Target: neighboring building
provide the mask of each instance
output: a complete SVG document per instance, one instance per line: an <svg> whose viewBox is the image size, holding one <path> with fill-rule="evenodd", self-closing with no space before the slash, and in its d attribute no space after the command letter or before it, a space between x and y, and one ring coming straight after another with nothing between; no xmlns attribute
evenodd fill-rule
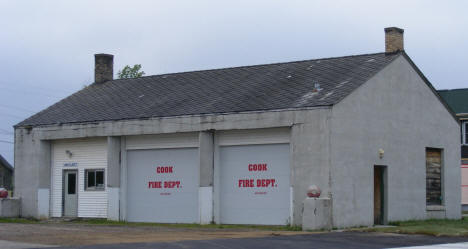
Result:
<svg viewBox="0 0 468 249"><path fill-rule="evenodd" d="M15 126L15 144L16 194L22 201L22 216L47 217L75 216L144 222L211 223L299 225L302 221L302 205L309 185L314 184L321 188L323 197L332 199L332 226L339 227L379 224L399 220L435 218L461 218L459 153L460 124L428 81L403 50L403 29L386 28L386 53L381 53L160 75L129 79L113 80L113 55L95 54L95 83L25 120Z"/></svg>
<svg viewBox="0 0 468 249"><path fill-rule="evenodd" d="M12 166L6 160L1 154L0 157L0 187L6 188L8 190L12 190L13 188L13 176L14 170Z"/></svg>
<svg viewBox="0 0 468 249"><path fill-rule="evenodd" d="M462 188L462 205L464 206L464 210L468 210L468 88L463 89L439 90L438 92L461 121L461 172L462 180L461 184Z"/></svg>

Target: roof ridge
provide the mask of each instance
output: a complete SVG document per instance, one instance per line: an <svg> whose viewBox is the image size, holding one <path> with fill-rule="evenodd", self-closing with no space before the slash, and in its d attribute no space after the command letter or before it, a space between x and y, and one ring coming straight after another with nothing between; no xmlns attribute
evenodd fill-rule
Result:
<svg viewBox="0 0 468 249"><path fill-rule="evenodd" d="M393 55L401 52L393 53L377 52L375 53L358 54L352 55L343 56L329 57L312 59L298 60L294 61L280 62L269 63L249 65L225 67L221 68L205 69L178 72L170 73L159 74L143 76L136 78L114 79L110 81L104 82L104 83L116 81L146 78L165 76L176 75L187 73L207 72L211 71L224 70L230 69L245 68L265 66L280 65L284 64L297 63L309 61L314 61L325 60L345 58L376 55L382 54Z"/></svg>

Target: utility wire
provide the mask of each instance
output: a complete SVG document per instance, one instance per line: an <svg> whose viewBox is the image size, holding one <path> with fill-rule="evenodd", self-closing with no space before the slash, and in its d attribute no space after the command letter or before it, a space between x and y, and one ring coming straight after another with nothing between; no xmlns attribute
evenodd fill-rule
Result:
<svg viewBox="0 0 468 249"><path fill-rule="evenodd" d="M15 133L6 129L0 128L0 132L1 131L8 133L13 134Z"/></svg>
<svg viewBox="0 0 468 249"><path fill-rule="evenodd" d="M30 110L19 107L13 106L8 105L0 104L0 107L3 108L13 109L25 112L34 113L36 112L31 110Z"/></svg>
<svg viewBox="0 0 468 249"><path fill-rule="evenodd" d="M48 92L53 92L61 94L70 94L68 90L63 90L63 88L54 88L35 85L26 84L22 83L19 83L14 85L19 86L24 89L25 88L33 90L33 89L30 88L35 88L36 90ZM17 90L17 88L15 87L11 87L12 85L11 83L5 82L0 82L0 86L1 85L3 89Z"/></svg>
<svg viewBox="0 0 468 249"><path fill-rule="evenodd" d="M22 116L18 116L13 114L7 113L0 113L0 115L4 115L19 119L24 120L22 119L26 119L29 115Z"/></svg>
<svg viewBox="0 0 468 249"><path fill-rule="evenodd" d="M52 91L39 88L34 89L26 87L22 87L14 88L2 86L0 84L0 88L3 94L3 92L15 94L22 94L20 95L27 94L36 96L40 96L56 98L63 98L71 94L69 93L60 93L56 91Z"/></svg>
<svg viewBox="0 0 468 249"><path fill-rule="evenodd" d="M4 143L15 144L13 142L4 140L0 140L0 143Z"/></svg>

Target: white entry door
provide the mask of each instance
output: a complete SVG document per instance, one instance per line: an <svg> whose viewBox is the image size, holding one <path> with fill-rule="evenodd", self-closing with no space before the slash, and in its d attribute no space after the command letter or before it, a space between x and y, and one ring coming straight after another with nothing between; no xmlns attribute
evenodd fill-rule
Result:
<svg viewBox="0 0 468 249"><path fill-rule="evenodd" d="M78 202L77 179L77 170L65 170L64 173L64 216L69 217L77 217L78 209Z"/></svg>
<svg viewBox="0 0 468 249"><path fill-rule="evenodd" d="M220 165L220 217L221 223L228 224L254 224L277 225L285 225L289 223L290 211L290 177L289 154L289 144L267 144L263 145L247 145L225 146L220 147L220 153L219 157Z"/></svg>

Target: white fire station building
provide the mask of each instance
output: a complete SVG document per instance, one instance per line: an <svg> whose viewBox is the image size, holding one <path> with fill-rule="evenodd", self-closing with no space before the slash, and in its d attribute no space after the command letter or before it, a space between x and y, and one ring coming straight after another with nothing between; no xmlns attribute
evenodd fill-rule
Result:
<svg viewBox="0 0 468 249"><path fill-rule="evenodd" d="M322 189L322 197L331 198L332 224L336 227L379 224L397 220L436 218L460 218L460 127L458 121L403 49L403 29L386 28L386 51L381 53L159 75L128 79L113 79L113 55L95 54L95 82L83 89L23 121L15 126L15 195L21 198L21 215L40 218L59 217L95 217L136 222L300 225L302 221L302 206L308 186L313 184Z"/></svg>

